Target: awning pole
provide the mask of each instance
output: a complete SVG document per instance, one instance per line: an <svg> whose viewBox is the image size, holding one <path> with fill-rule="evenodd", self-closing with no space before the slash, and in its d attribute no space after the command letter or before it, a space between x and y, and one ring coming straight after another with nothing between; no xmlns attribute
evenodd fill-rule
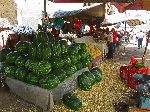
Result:
<svg viewBox="0 0 150 112"><path fill-rule="evenodd" d="M127 24L125 20L125 32L126 30L126 24ZM125 10L125 14L126 16L126 12Z"/></svg>
<svg viewBox="0 0 150 112"><path fill-rule="evenodd" d="M46 16L46 0L44 0L44 16Z"/></svg>

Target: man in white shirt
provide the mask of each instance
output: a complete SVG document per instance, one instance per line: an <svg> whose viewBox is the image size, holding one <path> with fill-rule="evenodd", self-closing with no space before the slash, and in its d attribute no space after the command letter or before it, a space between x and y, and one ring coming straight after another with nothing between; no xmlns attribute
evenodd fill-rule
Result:
<svg viewBox="0 0 150 112"><path fill-rule="evenodd" d="M138 49L142 48L142 43L145 36L145 35L141 30L140 32L136 34L136 36L138 40Z"/></svg>

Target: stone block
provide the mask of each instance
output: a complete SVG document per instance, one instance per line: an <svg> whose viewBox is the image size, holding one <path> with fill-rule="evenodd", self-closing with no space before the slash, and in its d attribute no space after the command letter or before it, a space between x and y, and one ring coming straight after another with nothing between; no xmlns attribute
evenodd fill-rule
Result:
<svg viewBox="0 0 150 112"><path fill-rule="evenodd" d="M50 110L52 110L54 104L53 99L51 92L45 89L43 89L39 87L33 85L27 84L23 82L13 79L9 78L6 78L6 82L10 89L10 91L17 95L21 98L28 102L35 104L35 105L40 107L41 108L45 111Z"/></svg>
<svg viewBox="0 0 150 112"><path fill-rule="evenodd" d="M10 89L10 91L17 95L21 98L40 107L45 111L51 110L53 107L54 103L60 102L63 97L64 94L70 91L72 91L76 89L78 87L77 78L80 75L85 71L88 71L88 68L84 68L78 71L70 77L63 82L59 84L56 88L49 90L41 88L40 87L25 83L21 81L15 80L17 79L6 78L6 82Z"/></svg>

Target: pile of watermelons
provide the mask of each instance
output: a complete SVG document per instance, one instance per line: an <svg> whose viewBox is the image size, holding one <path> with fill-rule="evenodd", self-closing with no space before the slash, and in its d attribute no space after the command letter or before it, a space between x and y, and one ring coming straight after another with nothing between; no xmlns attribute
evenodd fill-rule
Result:
<svg viewBox="0 0 150 112"><path fill-rule="evenodd" d="M88 66L91 62L93 60L91 56L87 51L86 49L86 45L83 43L77 43L69 45L67 43L65 40L56 40L50 33L46 32L39 32L34 39L33 42L19 41L16 45L16 51L14 51L14 52L7 48L3 49L0 53L1 68L0 70L5 73L7 77L10 77L30 84L39 86L46 89L51 89L56 87L67 78L71 76L77 71Z"/></svg>
<svg viewBox="0 0 150 112"><path fill-rule="evenodd" d="M36 36L32 42L23 41L19 41L16 45L16 51L11 51L11 49L7 48L1 50L0 53L0 72L5 73L6 76L12 78L25 82L30 84L39 86L45 89L52 89L56 87L67 78L71 76L77 71L83 68L84 68L88 67L91 63L93 59L86 49L86 44L84 43L75 43L70 45L69 46L65 40L57 40L50 34L52 33L44 32L39 32ZM82 90L86 91L90 90L95 83L100 82L102 77L102 73L100 69L97 67L83 73L79 76L78 77L78 84L81 89ZM80 98L74 94L72 93L68 93L63 96L63 103L70 108L74 110L79 110L82 106L82 102Z"/></svg>
<svg viewBox="0 0 150 112"><path fill-rule="evenodd" d="M101 81L102 77L102 71L97 67L94 68L89 71L87 71L83 72L79 77L78 75L78 84L81 89L82 90L87 91L91 90L93 85Z"/></svg>
<svg viewBox="0 0 150 112"><path fill-rule="evenodd" d="M82 90L87 91L91 90L93 85L101 81L102 77L102 71L97 67L93 68L91 70L83 72L79 77L78 75L78 84L81 89ZM65 105L71 109L77 111L82 107L82 102L81 98L77 96L73 93L69 92L70 93L67 93L63 95L63 100L62 98L64 105Z"/></svg>

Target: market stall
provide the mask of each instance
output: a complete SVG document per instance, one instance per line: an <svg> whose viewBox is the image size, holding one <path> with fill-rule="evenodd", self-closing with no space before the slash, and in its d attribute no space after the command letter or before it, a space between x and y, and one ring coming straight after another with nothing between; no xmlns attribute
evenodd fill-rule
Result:
<svg viewBox="0 0 150 112"><path fill-rule="evenodd" d="M59 27L62 31L63 32L58 35L62 38L69 38L70 35L72 39L73 38L76 43L82 43L80 42L86 43L90 43L94 46L98 48L99 48L102 53L101 54L102 58L107 52L107 50L106 41L103 41L105 39L102 39L104 37L99 35L99 39L100 37L103 42L102 42L94 40L94 29L96 25L97 30L100 25L100 24L104 19L104 13L105 13L104 9L104 5L102 4L98 5L95 5L85 8L79 10L69 11L56 11L54 14L54 16L57 20L56 22L57 24L58 22L57 27ZM67 23L67 27L64 29L63 25L61 28L60 21L66 21L65 26ZM88 30L85 29L85 26L89 26L90 29ZM64 30L67 30L68 33L69 31L69 34L64 34L62 33L67 32ZM93 39L91 42L90 40L93 38ZM54 23L55 25L55 21L54 19ZM99 30L96 31L100 32ZM62 17L63 19L63 20L61 19ZM74 28L74 32L73 30ZM96 43L97 41L97 45ZM72 33L74 34L71 34Z"/></svg>
<svg viewBox="0 0 150 112"><path fill-rule="evenodd" d="M143 105L146 102L145 97L137 103L141 103L142 105L138 105L134 102L138 97L133 97L135 86L139 86L139 82L134 80L132 76L133 76L137 73L143 74L145 77L148 73L148 69L145 65L144 60L140 63L133 58L129 65L125 65L121 66L120 62L116 62L112 60L101 61L107 52L107 40L104 36L104 32L110 31L106 29L98 29L100 20L104 21L104 17L99 16L103 13L95 12L103 7L97 6L96 9L93 7L86 10L81 10L73 12L64 12L59 15L59 14L53 19L53 23L47 16L43 23L44 29L37 31L37 34L30 36L34 39L29 38L29 42L27 35L21 33L20 37L18 37L22 39L16 39L15 35L10 36L15 40L13 43L13 49L10 49L10 46L3 48L0 52L0 76L3 75L6 77L6 82L8 86L13 93L26 101L35 105L43 109L41 111L51 111L53 112L66 111L101 112L130 111L129 106L135 107L134 106L147 109ZM78 33L80 34L82 27L81 23L87 24L86 18L88 18L90 22L89 27L91 24L90 36L85 36L83 31L83 35L78 38ZM69 38L73 38L75 40L68 44L66 40ZM74 23L71 26L74 30L67 29L69 22L70 23ZM64 21L66 21L67 27L63 26ZM59 33L61 32L61 28L63 29L63 33ZM137 77L141 79L141 76ZM97 25L94 21L96 21ZM123 82L127 82L127 84ZM141 89L141 85L139 88ZM71 31L76 30L73 32Z"/></svg>
<svg viewBox="0 0 150 112"><path fill-rule="evenodd" d="M0 72L6 76L6 82L9 87L11 91L23 99L40 107L45 111L54 109L53 108L54 103L62 101L69 107L73 110L78 110L82 107L82 103L80 99L75 95L73 93L67 94L69 92L71 92L78 88L85 91L89 91L96 82L100 82L102 77L102 73L100 69L92 65L93 60L95 60L96 56L92 55L87 44L83 43L75 43L70 45L69 46L65 40L58 40L53 37L49 32L37 32L35 40L30 42L24 41L20 41L15 44L15 49L6 48L2 49L0 52L0 65L1 67ZM70 94L74 96L78 100L72 99L68 99L68 98ZM76 105L78 102L80 105ZM66 97L67 99L63 99ZM70 104L68 103L73 102ZM98 51L97 54L98 56Z"/></svg>

